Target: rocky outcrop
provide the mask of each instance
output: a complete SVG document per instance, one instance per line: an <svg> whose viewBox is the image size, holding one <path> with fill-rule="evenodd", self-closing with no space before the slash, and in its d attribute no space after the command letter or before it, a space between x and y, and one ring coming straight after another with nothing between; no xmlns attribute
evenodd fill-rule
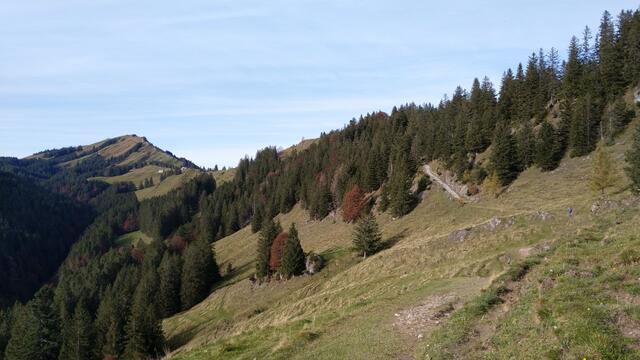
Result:
<svg viewBox="0 0 640 360"><path fill-rule="evenodd" d="M307 255L305 263L306 271L306 272L310 274L314 274L320 271L322 267L324 262L322 257L319 255L312 252L311 252Z"/></svg>

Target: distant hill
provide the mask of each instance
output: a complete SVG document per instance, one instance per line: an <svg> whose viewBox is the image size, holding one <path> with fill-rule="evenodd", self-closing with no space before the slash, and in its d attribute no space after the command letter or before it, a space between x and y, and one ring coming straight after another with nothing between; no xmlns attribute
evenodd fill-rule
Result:
<svg viewBox="0 0 640 360"><path fill-rule="evenodd" d="M175 168L185 167L190 168L199 168L187 159L177 157L170 152L161 149L155 146L144 137L133 135L126 135L118 137L107 139L101 141L93 144L42 151L25 158L28 160L32 160L36 159L54 161L61 166L68 167L75 167L87 160L97 157L104 159L110 167L119 168L125 168L137 165L143 165L152 164L166 167Z"/></svg>

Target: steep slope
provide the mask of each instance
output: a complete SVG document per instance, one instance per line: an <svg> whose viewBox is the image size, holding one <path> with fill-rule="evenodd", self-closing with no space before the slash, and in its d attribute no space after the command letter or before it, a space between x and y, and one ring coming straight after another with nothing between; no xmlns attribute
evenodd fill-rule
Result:
<svg viewBox="0 0 640 360"><path fill-rule="evenodd" d="M50 192L27 179L11 173L0 171L0 307L6 306L17 300L24 301L30 298L41 285L52 278L73 243L93 217L91 208L74 203L64 196Z"/></svg>
<svg viewBox="0 0 640 360"><path fill-rule="evenodd" d="M387 249L363 261L350 253L352 225L330 217L320 221L310 221L305 211L297 207L291 213L279 216L284 228L296 221L304 250L323 254L328 263L320 274L257 286L250 282L257 236L246 228L215 243L214 248L222 268L229 262L234 269L207 300L192 309L164 321L165 332L175 359L251 358L268 356L275 359L325 359L346 358L357 359L481 357L485 356L538 358L551 355L605 357L609 354L636 356L640 339L632 329L638 324L637 287L632 281L638 277L637 271L625 264L637 261L632 248L638 245L632 230L640 225L640 213L637 202L626 190L628 183L622 172L624 151L629 145L629 129L612 147L618 181L604 203L589 188L591 157L566 158L552 173L529 168L498 198L484 196L476 203L462 205L452 201L437 187L433 187L413 212L395 221L387 214L378 214ZM579 301L567 295L567 291L578 291L580 284L589 287L593 294ZM519 353L521 346L513 332L527 341L527 352ZM611 277L617 279L608 296L607 283ZM582 337L590 332L604 334L597 342L593 336ZM566 307L573 303L585 308L577 312ZM573 218L566 215L567 206L575 209ZM591 212L594 204L601 204L601 211ZM613 304L610 299L617 294L621 301ZM547 290L550 280L559 285ZM586 318L590 308L598 313Z"/></svg>

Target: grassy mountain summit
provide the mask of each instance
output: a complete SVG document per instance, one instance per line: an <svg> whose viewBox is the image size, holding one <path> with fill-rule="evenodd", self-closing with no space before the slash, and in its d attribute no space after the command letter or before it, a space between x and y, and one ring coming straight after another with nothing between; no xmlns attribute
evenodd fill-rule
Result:
<svg viewBox="0 0 640 360"><path fill-rule="evenodd" d="M125 135L117 137L103 140L92 144L66 148L42 151L25 158L28 159L38 159L54 161L61 166L68 167L74 167L86 160L98 156L106 160L113 160L113 166L125 166L135 164L143 164L150 163L172 167L188 167L197 168L194 164L183 158L178 158L171 153L163 150L155 146L144 137L140 137L136 135Z"/></svg>

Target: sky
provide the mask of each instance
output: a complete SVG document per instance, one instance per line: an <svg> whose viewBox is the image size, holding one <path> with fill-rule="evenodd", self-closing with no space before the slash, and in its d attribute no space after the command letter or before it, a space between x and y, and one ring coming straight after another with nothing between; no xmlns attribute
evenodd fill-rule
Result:
<svg viewBox="0 0 640 360"><path fill-rule="evenodd" d="M498 87L503 71L525 61L533 50L556 47L564 57L571 35L579 35L587 24L595 30L604 9L616 14L623 9L638 9L638 1L615 0L493 1L462 0L456 1L399 0L388 1L232 0L131 1L117 0L7 0L0 7L0 156L23 157L41 150L89 143L125 134L145 135L152 143L203 166L235 166L240 158L269 145L285 147L340 127L356 116L406 103L436 103L459 85L469 89L474 78L488 76Z"/></svg>

